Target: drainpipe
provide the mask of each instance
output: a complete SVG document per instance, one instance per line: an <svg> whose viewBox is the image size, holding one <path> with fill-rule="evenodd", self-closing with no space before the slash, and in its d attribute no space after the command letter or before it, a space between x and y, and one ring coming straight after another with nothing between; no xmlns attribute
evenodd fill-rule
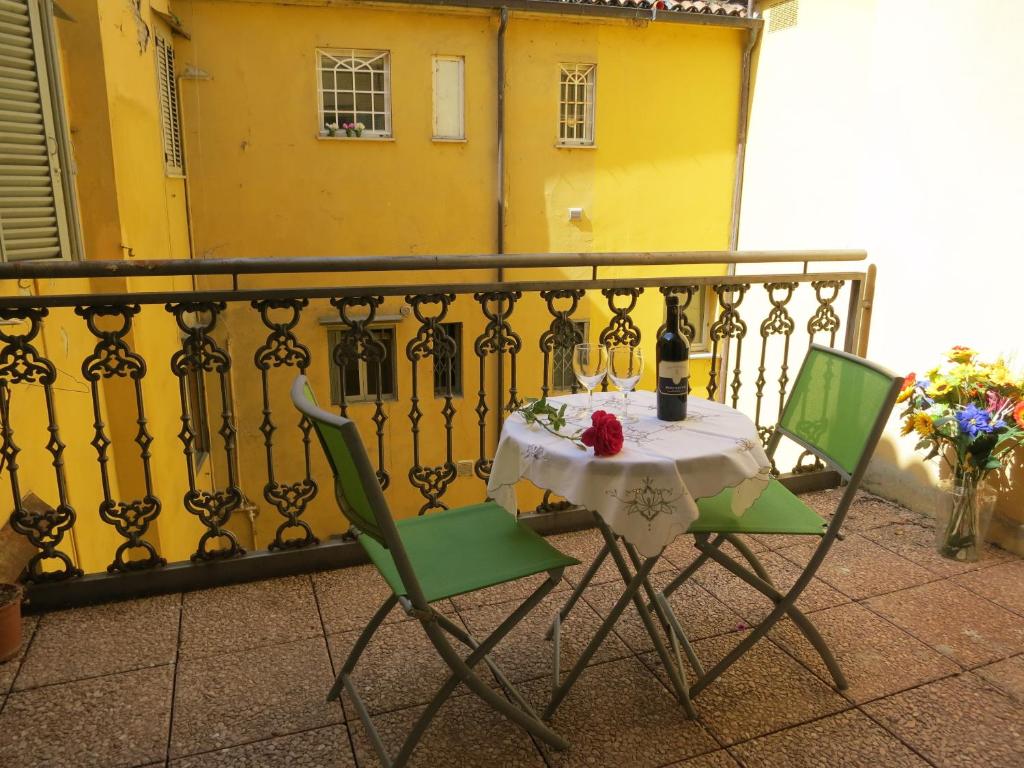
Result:
<svg viewBox="0 0 1024 768"><path fill-rule="evenodd" d="M507 7L501 7L500 12L500 21L497 36L497 80L496 85L497 103L497 254L504 254L505 155L505 39L509 16ZM504 268L498 268L498 281L502 282L504 278Z"/></svg>

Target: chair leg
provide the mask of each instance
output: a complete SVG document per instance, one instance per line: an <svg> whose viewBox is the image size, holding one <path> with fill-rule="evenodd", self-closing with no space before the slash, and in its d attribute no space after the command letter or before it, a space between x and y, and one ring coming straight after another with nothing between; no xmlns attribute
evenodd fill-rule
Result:
<svg viewBox="0 0 1024 768"><path fill-rule="evenodd" d="M327 702L337 699L343 686L343 676L350 674L355 667L358 660L375 631L399 601L393 593L381 606L368 623L356 641L327 697Z"/></svg>
<svg viewBox="0 0 1024 768"><path fill-rule="evenodd" d="M702 551L695 560L676 576L672 580L662 591L665 596L669 596L684 583L698 570L706 563L710 556ZM725 540L725 536L717 536L709 545L716 547L720 546ZM697 536L697 543L694 545L699 547L701 539L707 539L706 535L702 536Z"/></svg>
<svg viewBox="0 0 1024 768"><path fill-rule="evenodd" d="M737 536L733 534L726 534L725 538L747 561L751 566L756 574L765 582L774 586L773 581L767 571L759 560L745 543Z"/></svg>
<svg viewBox="0 0 1024 768"><path fill-rule="evenodd" d="M608 545L606 543L602 548L560 610L545 636L545 640L552 640L555 630L555 621L560 622L566 619L595 575L609 553Z"/></svg>

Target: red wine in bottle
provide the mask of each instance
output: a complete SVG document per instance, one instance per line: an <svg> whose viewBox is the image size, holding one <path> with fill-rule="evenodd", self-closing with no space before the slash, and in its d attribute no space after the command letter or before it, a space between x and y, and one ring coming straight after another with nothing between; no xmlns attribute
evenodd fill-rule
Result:
<svg viewBox="0 0 1024 768"><path fill-rule="evenodd" d="M657 339L656 348L657 374L657 419L665 421L679 421L686 419L689 372L689 347L686 339L680 331L678 296L670 295L666 297L667 321L666 328Z"/></svg>

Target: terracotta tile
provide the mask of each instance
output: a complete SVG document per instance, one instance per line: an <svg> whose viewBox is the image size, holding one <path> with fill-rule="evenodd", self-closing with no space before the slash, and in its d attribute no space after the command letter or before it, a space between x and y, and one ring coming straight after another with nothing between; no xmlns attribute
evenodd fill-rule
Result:
<svg viewBox="0 0 1024 768"><path fill-rule="evenodd" d="M544 768L544 763L537 749L526 732L475 696L461 696L448 700L441 708L420 740L409 764L413 768L491 768L498 766L513 768ZM424 708L417 707L376 715L373 721L391 758L395 757ZM365 768L381 765L360 720L353 718L350 726L359 766Z"/></svg>
<svg viewBox="0 0 1024 768"><path fill-rule="evenodd" d="M816 574L820 579L853 599L857 600L902 589L931 581L938 578L933 574L856 533L835 543ZM800 546L781 549L778 553L801 567L808 561L814 550L813 546L805 544Z"/></svg>
<svg viewBox="0 0 1024 768"><path fill-rule="evenodd" d="M940 576L946 577L991 567L997 563L1007 561L1011 556L995 547L987 544L982 559L974 563L951 560L940 556L934 544L935 538L934 528L913 524L895 524L865 531L863 535L885 548ZM1020 581L1024 581L1023 573Z"/></svg>
<svg viewBox="0 0 1024 768"><path fill-rule="evenodd" d="M847 604L815 613L810 617L836 657L850 685L843 694L852 701L862 702L892 694L960 671L958 665L856 603ZM772 640L780 644L828 685L834 685L831 676L820 657L794 623L785 619L776 625L770 634Z"/></svg>
<svg viewBox="0 0 1024 768"><path fill-rule="evenodd" d="M804 766L844 766L850 768L875 768L880 765L889 768L928 768L928 763L860 712L854 710L838 714L737 745L730 749L748 768L800 768Z"/></svg>
<svg viewBox="0 0 1024 768"><path fill-rule="evenodd" d="M864 603L872 610L884 616L917 638L966 667L972 667L1008 657L1024 650L1024 619L958 586L951 580L943 580L875 598Z"/></svg>
<svg viewBox="0 0 1024 768"><path fill-rule="evenodd" d="M459 610L513 601L521 603L526 599L547 580L548 576L544 573L487 588L470 593L456 596L451 599L451 603ZM554 588L551 594L567 592L572 587L564 577Z"/></svg>
<svg viewBox="0 0 1024 768"><path fill-rule="evenodd" d="M7 693L10 689L21 666L26 651L33 636L39 620L38 616L24 616L22 620L22 640L21 647L16 656L6 662L0 664L0 695Z"/></svg>
<svg viewBox="0 0 1024 768"><path fill-rule="evenodd" d="M358 691L371 713L390 711L427 703L447 679L450 671L427 636L420 621L406 621L381 625L360 657L352 677ZM335 675L339 672L359 634L351 632L327 636ZM482 679L490 683L494 680L482 662L477 668ZM464 657L470 651L451 637L452 646ZM460 627L465 627L457 617L450 616ZM456 694L466 691L461 685Z"/></svg>
<svg viewBox="0 0 1024 768"><path fill-rule="evenodd" d="M916 524L932 527L933 519L881 498L864 492L858 492L845 518L843 528L846 533L855 533L895 524ZM833 513L841 495L841 489L836 489L831 492L833 496L831 502L825 501L822 506L814 508L827 519L831 519Z"/></svg>
<svg viewBox="0 0 1024 768"><path fill-rule="evenodd" d="M701 722L724 744L732 744L849 708L849 703L770 641L762 639L693 700ZM741 640L745 633L736 633L695 643L695 652L708 670ZM664 672L654 654L646 654L641 658L665 680ZM688 671L691 685L693 681L692 671Z"/></svg>
<svg viewBox="0 0 1024 768"><path fill-rule="evenodd" d="M1017 559L1005 563L956 577L954 581L964 587L1020 615L1024 615L1024 561Z"/></svg>
<svg viewBox="0 0 1024 768"><path fill-rule="evenodd" d="M568 595L560 594L549 596L522 621L500 642L492 653L492 658L513 683L551 675L553 647L551 642L544 639L553 618ZM564 673L574 665L582 651L596 633L602 619L581 599L561 627L561 669ZM480 642L488 635L519 605L519 600L460 611L461 619ZM590 663L599 663L629 655L629 648L612 632L593 655Z"/></svg>
<svg viewBox="0 0 1024 768"><path fill-rule="evenodd" d="M171 743L171 757L179 757L342 722L342 710L337 702L324 702L333 679L323 637L205 658L181 660L178 665Z"/></svg>
<svg viewBox="0 0 1024 768"><path fill-rule="evenodd" d="M134 766L163 760L166 752L172 693L173 667L161 666L11 693L0 717L0 764L8 768L72 768Z"/></svg>
<svg viewBox="0 0 1024 768"><path fill-rule="evenodd" d="M590 529L550 537L549 541L561 551L580 560L580 564L566 569L565 578L573 587L577 584L598 554L605 541L598 530ZM621 584L622 578L610 554L605 559L590 584L600 584L614 581ZM655 566L655 572L676 571L676 566L669 560L663 557Z"/></svg>
<svg viewBox="0 0 1024 768"><path fill-rule="evenodd" d="M694 575L694 579L748 622L757 623L767 616L775 606L768 598L717 563L711 562ZM815 577L797 600L797 605L803 612L809 613L849 602L848 597ZM795 582L802 572L802 568L776 553L767 552L758 555L758 559L767 571L777 589L785 593Z"/></svg>
<svg viewBox="0 0 1024 768"><path fill-rule="evenodd" d="M391 594L390 588L373 566L363 565L316 573L311 576L325 631L329 634L353 630L361 630ZM397 605L388 616L387 621L400 621L408 618Z"/></svg>
<svg viewBox="0 0 1024 768"><path fill-rule="evenodd" d="M336 725L216 751L172 761L171 768L279 768L284 765L293 768L355 768L355 761L346 727L342 725Z"/></svg>
<svg viewBox="0 0 1024 768"><path fill-rule="evenodd" d="M312 637L324 633L308 575L286 578L260 581L187 593L183 596L180 653L180 658L197 658Z"/></svg>
<svg viewBox="0 0 1024 768"><path fill-rule="evenodd" d="M670 605L690 639L695 640L735 631L744 620L698 584L687 582L669 597ZM615 626L615 632L635 653L653 649L653 644L634 606L630 603ZM603 617L607 616L625 589L622 585L613 583L589 587L584 594L584 599ZM651 580L655 589L662 589L669 581L672 574L655 574ZM570 622L563 628L566 632L571 626L571 615ZM657 624L657 616L652 612L652 616Z"/></svg>
<svg viewBox="0 0 1024 768"><path fill-rule="evenodd" d="M1024 732L1024 712L1019 705L974 675L966 673L917 688L865 705L864 711L935 765L969 768L981 765L992 768L1020 767Z"/></svg>
<svg viewBox="0 0 1024 768"><path fill-rule="evenodd" d="M172 663L175 659L179 627L181 594L176 594L54 612L42 616L14 685L16 690Z"/></svg>
<svg viewBox="0 0 1024 768"><path fill-rule="evenodd" d="M1024 655L1018 656L976 669L975 673L999 689L1005 694L1024 706Z"/></svg>
<svg viewBox="0 0 1024 768"><path fill-rule="evenodd" d="M726 750L722 749L713 752L667 766L667 768L739 768L739 764L732 758Z"/></svg>
<svg viewBox="0 0 1024 768"><path fill-rule="evenodd" d="M701 724L687 718L675 699L638 660L630 658L591 667L585 670L556 712L551 722L552 727L570 742L571 748L563 753L544 748L545 755L550 766L628 765L632 768L660 766L714 750L719 747ZM550 693L548 681L537 680L522 687L534 706L541 707L547 703Z"/></svg>

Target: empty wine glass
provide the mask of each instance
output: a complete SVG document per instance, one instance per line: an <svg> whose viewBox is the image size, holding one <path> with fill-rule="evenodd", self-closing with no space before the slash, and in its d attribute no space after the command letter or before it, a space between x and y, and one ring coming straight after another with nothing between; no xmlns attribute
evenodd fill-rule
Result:
<svg viewBox="0 0 1024 768"><path fill-rule="evenodd" d="M640 348L625 345L612 347L609 352L609 362L608 375L611 380L623 393L624 399L622 413L622 420L627 421L631 420L628 414L629 393L633 391L641 376L643 369L643 358Z"/></svg>
<svg viewBox="0 0 1024 768"><path fill-rule="evenodd" d="M586 343L575 345L573 353L573 369L578 381L588 392L588 410L593 413L593 391L601 382L606 374L608 366L607 348L603 345Z"/></svg>

